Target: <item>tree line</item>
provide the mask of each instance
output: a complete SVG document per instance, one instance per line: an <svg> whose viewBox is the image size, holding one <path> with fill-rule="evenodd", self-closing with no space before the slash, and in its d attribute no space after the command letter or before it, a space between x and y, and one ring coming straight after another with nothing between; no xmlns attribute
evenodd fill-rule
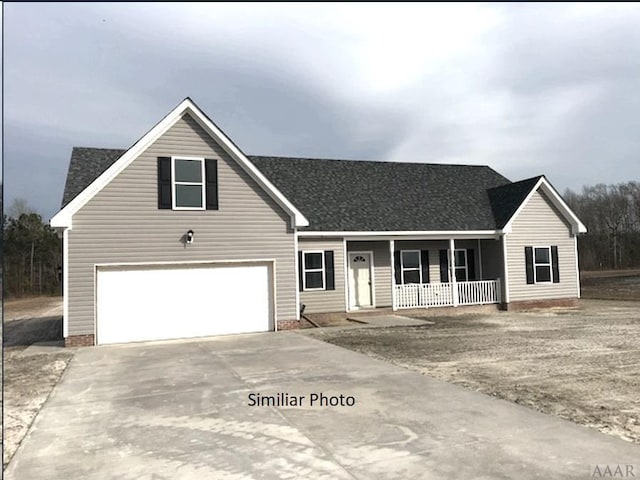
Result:
<svg viewBox="0 0 640 480"><path fill-rule="evenodd" d="M3 216L3 280L5 297L21 297L35 295L60 295L62 290L62 242L55 231L47 223L43 222L42 217L27 207L25 201L21 200L14 203L9 210L9 214Z"/></svg>
<svg viewBox="0 0 640 480"><path fill-rule="evenodd" d="M564 195L564 199L586 226L588 230L587 234L578 237L578 245L580 268L584 270L611 269L640 267L640 182L632 181L610 185L601 184L583 187L580 193L567 190Z"/></svg>

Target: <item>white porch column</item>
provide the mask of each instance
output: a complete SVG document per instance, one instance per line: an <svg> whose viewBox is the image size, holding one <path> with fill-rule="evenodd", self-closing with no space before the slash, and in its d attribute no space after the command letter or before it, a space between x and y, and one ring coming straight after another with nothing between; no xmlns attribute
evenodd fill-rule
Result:
<svg viewBox="0 0 640 480"><path fill-rule="evenodd" d="M478 264L479 276L478 280L483 280L482 261L482 257L481 240L479 239L477 240L478 254Z"/></svg>
<svg viewBox="0 0 640 480"><path fill-rule="evenodd" d="M392 296L392 310L397 311L396 289L395 278L395 257L394 253L395 249L395 243L393 239L389 241L390 260L391 268L391 274Z"/></svg>
<svg viewBox="0 0 640 480"><path fill-rule="evenodd" d="M450 280L452 292L453 307L457 307L459 304L458 292L455 271L455 241L452 237L449 241L450 257L449 255L450 273Z"/></svg>

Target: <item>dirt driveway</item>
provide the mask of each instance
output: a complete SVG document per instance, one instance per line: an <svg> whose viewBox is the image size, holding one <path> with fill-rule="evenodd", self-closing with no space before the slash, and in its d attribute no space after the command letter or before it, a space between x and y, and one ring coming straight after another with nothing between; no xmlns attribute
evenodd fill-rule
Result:
<svg viewBox="0 0 640 480"><path fill-rule="evenodd" d="M4 342L4 434L3 467L7 464L15 452L31 424L52 390L59 380L75 350L62 348L62 300L58 297L39 297L26 299L12 300L5 302Z"/></svg>
<svg viewBox="0 0 640 480"><path fill-rule="evenodd" d="M640 302L583 300L578 308L541 311L536 313L500 313L454 317L427 317L435 324L416 327L338 329L318 329L306 332L317 338L456 384L582 424L636 443L640 442Z"/></svg>

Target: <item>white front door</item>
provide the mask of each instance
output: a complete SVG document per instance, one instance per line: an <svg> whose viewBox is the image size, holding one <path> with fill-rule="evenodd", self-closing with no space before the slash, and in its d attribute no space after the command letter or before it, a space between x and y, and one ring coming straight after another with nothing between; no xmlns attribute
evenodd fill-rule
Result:
<svg viewBox="0 0 640 480"><path fill-rule="evenodd" d="M372 297L371 252L352 252L348 254L349 262L349 286L350 308L358 308L369 307L373 306Z"/></svg>

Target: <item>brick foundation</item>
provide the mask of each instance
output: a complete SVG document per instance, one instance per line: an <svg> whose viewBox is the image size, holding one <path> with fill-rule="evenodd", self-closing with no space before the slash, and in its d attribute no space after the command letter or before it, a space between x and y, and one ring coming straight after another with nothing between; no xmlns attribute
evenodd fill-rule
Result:
<svg viewBox="0 0 640 480"><path fill-rule="evenodd" d="M65 347L75 347L94 346L95 344L94 335L92 334L90 335L80 335L70 336L65 338Z"/></svg>
<svg viewBox="0 0 640 480"><path fill-rule="evenodd" d="M283 330L287 330L296 329L300 328L300 321L296 320L279 320L277 323L277 329L278 331Z"/></svg>
<svg viewBox="0 0 640 480"><path fill-rule="evenodd" d="M502 309L508 311L525 311L529 310L550 308L557 307L574 307L578 305L578 298L562 298L560 299L550 299L530 301L517 301L506 304L502 304Z"/></svg>

